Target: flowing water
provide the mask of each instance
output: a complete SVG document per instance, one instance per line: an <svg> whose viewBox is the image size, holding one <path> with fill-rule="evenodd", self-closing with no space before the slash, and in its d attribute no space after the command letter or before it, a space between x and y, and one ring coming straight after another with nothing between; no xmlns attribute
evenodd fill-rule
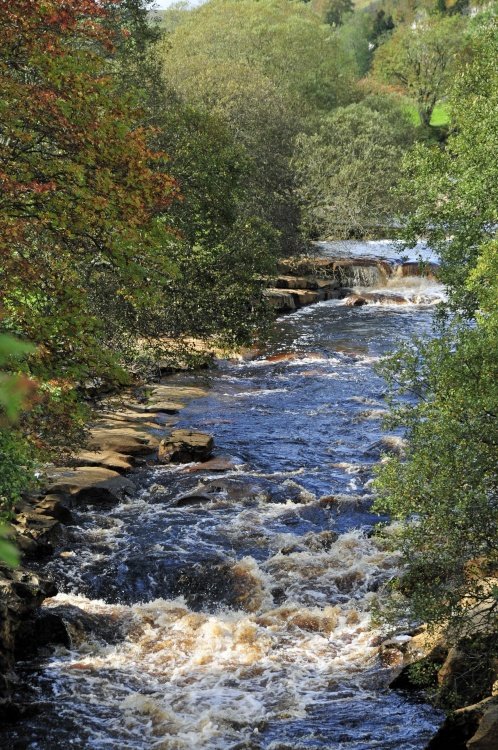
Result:
<svg viewBox="0 0 498 750"><path fill-rule="evenodd" d="M379 519L370 512L372 468L386 446L399 446L400 437L383 435L380 422L385 409L385 383L374 373L373 364L402 341L431 328L432 303L442 295L436 284L414 278L397 282L416 304L403 306L375 305L351 309L336 301L324 302L277 321L268 350L253 361L222 364L213 372L174 376L174 383L208 386L208 396L192 402L180 415L179 425L212 432L217 454L231 458L232 468L222 473L191 473L188 466L142 468L136 472L138 494L114 508L90 507L79 514L68 546L46 566L62 592L44 606L64 616L72 635L72 649L60 648L29 668L30 702L38 710L21 725L0 733L1 747L52 750L75 748L134 750L374 750L422 750L441 717L431 708L387 689L389 674L378 662L379 634L370 622L369 605L384 582L395 572L399 561L370 532ZM349 246L350 253L373 254L372 245ZM381 246L376 252L386 258L391 247Z"/></svg>

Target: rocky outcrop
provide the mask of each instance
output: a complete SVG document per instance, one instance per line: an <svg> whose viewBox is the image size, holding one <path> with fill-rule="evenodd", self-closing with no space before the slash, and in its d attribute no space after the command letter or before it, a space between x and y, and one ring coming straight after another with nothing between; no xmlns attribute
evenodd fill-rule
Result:
<svg viewBox="0 0 498 750"><path fill-rule="evenodd" d="M11 524L11 535L21 554L24 566L52 554L64 542L66 525L73 523L73 509L84 503L119 503L137 489L132 479L122 476L136 465L149 461L157 461L160 444L161 460L180 461L202 461L210 457L214 445L211 436L184 430L171 430L173 417L193 398L203 396L205 392L199 388L164 384L154 385L137 393L127 391L105 399L95 422L90 426L87 446L71 458L68 466L47 468L43 481L46 489L21 500L14 509L15 517ZM43 600L56 594L56 587L23 567L12 570L0 567L0 719L17 719L20 711L10 700L17 679L14 668L16 660L34 655L37 648L56 643L69 646L70 639L62 619L57 613L39 610ZM216 462L209 469L216 472Z"/></svg>
<svg viewBox="0 0 498 750"><path fill-rule="evenodd" d="M490 697L476 704L456 710L449 715L442 726L427 746L426 750L498 750L498 698Z"/></svg>
<svg viewBox="0 0 498 750"><path fill-rule="evenodd" d="M278 264L280 275L270 281L264 295L269 304L279 313L287 313L316 302L342 298L350 296L348 304L355 307L375 301L384 301L401 304L407 301L399 295L390 295L389 300L374 299L374 295L353 295L351 287L376 286L383 285L394 274L394 268L388 261L372 258L321 258L300 257L281 260Z"/></svg>
<svg viewBox="0 0 498 750"><path fill-rule="evenodd" d="M12 570L1 567L0 572L0 718L6 718L16 710L9 701L10 693L17 680L14 668L16 659L26 655L25 643L36 628L36 616L39 607L45 598L56 594L56 587L51 583L28 571L22 569Z"/></svg>
<svg viewBox="0 0 498 750"><path fill-rule="evenodd" d="M437 280L440 269L438 264L431 262L426 262L408 261L410 262L405 262L397 266L395 270L395 275L398 277L417 276L424 277L430 280Z"/></svg>
<svg viewBox="0 0 498 750"><path fill-rule="evenodd" d="M437 704L444 707L453 706L444 723L427 745L426 750L498 750L498 663L495 656L496 636L489 632L471 639L464 639L450 647L447 643L443 633L430 633L425 625L412 634L397 636L382 643L379 650L380 657L384 665L395 669L396 675L390 684L390 688L411 691L429 690Z"/></svg>
<svg viewBox="0 0 498 750"><path fill-rule="evenodd" d="M64 468L54 469L49 476L50 481L48 492L66 495L80 502L119 502L135 491L136 487L132 481L115 471L97 466L90 467Z"/></svg>
<svg viewBox="0 0 498 750"><path fill-rule="evenodd" d="M162 463L183 463L206 460L211 456L214 445L212 436L206 433L199 432L188 430L173 430L169 436L160 442L158 454L158 460Z"/></svg>

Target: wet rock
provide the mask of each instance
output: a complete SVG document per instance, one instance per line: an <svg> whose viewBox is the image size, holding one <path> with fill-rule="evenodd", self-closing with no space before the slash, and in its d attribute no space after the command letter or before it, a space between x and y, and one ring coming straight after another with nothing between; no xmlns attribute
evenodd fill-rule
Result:
<svg viewBox="0 0 498 750"><path fill-rule="evenodd" d="M275 289L312 289L317 287L313 285L313 280L305 277L300 277L288 275L278 277L274 282Z"/></svg>
<svg viewBox="0 0 498 750"><path fill-rule="evenodd" d="M186 507L209 503L213 501L213 497L208 495L198 494L193 494L180 497L174 503L175 507Z"/></svg>
<svg viewBox="0 0 498 750"><path fill-rule="evenodd" d="M344 305L354 307L369 304L391 304L402 305L407 304L408 300L404 295L384 293L366 293L358 294L354 293L345 298Z"/></svg>
<svg viewBox="0 0 498 750"><path fill-rule="evenodd" d="M264 290L263 295L270 306L280 313L284 313L291 312L297 309L296 302L294 296L287 291L271 288Z"/></svg>
<svg viewBox="0 0 498 750"><path fill-rule="evenodd" d="M12 527L15 534L14 541L19 547L24 557L36 559L52 553L57 544L61 542L63 537L63 530L58 520L52 517L31 509L31 506L24 506L24 508L18 513L12 523Z"/></svg>
<svg viewBox="0 0 498 750"><path fill-rule="evenodd" d="M66 626L62 618L55 613L42 611L36 617L27 619L20 628L16 641L16 656L19 658L25 658L28 656L34 656L39 649L47 646L56 645L61 645L67 648L71 647L71 640Z"/></svg>
<svg viewBox="0 0 498 750"><path fill-rule="evenodd" d="M132 456L142 456L150 454L156 450L159 444L159 439L146 431L138 428L125 427L118 425L113 427L109 426L97 427L93 429L87 444L91 452L104 452L109 451Z"/></svg>
<svg viewBox="0 0 498 750"><path fill-rule="evenodd" d="M51 517L64 524L71 524L73 521L73 517L68 505L68 499L66 495L56 494L47 494L36 503L37 512L42 513L47 516Z"/></svg>
<svg viewBox="0 0 498 750"><path fill-rule="evenodd" d="M389 454L404 457L406 453L406 440L397 436L388 436L383 437L378 441L372 444L365 450L364 454L379 458L384 454Z"/></svg>
<svg viewBox="0 0 498 750"><path fill-rule="evenodd" d="M45 598L57 594L56 587L51 583L21 568L11 570L0 567L0 698L7 698L10 690L17 680L14 671L15 659L24 657L22 649L22 639L28 622L32 622L36 612Z"/></svg>
<svg viewBox="0 0 498 750"><path fill-rule="evenodd" d="M289 289L288 291L293 297L295 301L297 307L301 307L317 303L325 298L324 293L323 296L320 292L316 291L296 289Z"/></svg>
<svg viewBox="0 0 498 750"><path fill-rule="evenodd" d="M158 460L162 463L183 463L206 460L210 457L214 446L214 442L212 436L206 433L183 429L173 430L168 438L163 439L160 444L158 454Z"/></svg>
<svg viewBox="0 0 498 750"><path fill-rule="evenodd" d="M437 280L440 269L438 264L430 262L426 262L408 261L396 267L395 275L399 277L416 276L424 277L433 280Z"/></svg>
<svg viewBox="0 0 498 750"><path fill-rule="evenodd" d="M234 470L237 468L237 464L233 463L229 458L215 457L204 462L196 464L185 469L186 473L213 472L225 472Z"/></svg>
<svg viewBox="0 0 498 750"><path fill-rule="evenodd" d="M351 307L357 307L362 306L367 304L367 301L363 295L353 294L345 298L344 305Z"/></svg>
<svg viewBox="0 0 498 750"><path fill-rule="evenodd" d="M78 501L85 502L119 502L136 490L136 486L132 481L109 469L97 467L80 467L72 469L55 469L52 473L48 493L63 493L71 496Z"/></svg>

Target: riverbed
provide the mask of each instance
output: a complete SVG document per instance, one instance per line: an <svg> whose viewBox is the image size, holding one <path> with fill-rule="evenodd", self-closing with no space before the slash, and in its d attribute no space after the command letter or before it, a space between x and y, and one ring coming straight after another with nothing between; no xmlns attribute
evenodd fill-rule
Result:
<svg viewBox="0 0 498 750"><path fill-rule="evenodd" d="M64 617L72 637L71 649L60 647L26 667L30 686L26 701L35 711L21 724L0 732L1 747L47 750L83 749L160 750L422 750L440 722L440 714L419 700L388 690L389 672L378 662L379 631L371 624L371 606L400 562L371 531L381 519L371 512L371 472L387 448L400 446L400 435L387 436L382 430L386 385L374 369L378 360L414 335L429 334L436 302L443 296L437 283L415 277L400 279L395 286L410 298L408 305L375 304L349 308L340 299L322 302L277 320L266 349L248 361L221 362L215 370L173 376L168 382L206 387L208 396L192 401L182 413L178 425L212 433L218 455L228 460L226 471L192 473L189 465L142 467L133 474L140 491L120 505L106 508L96 505L78 513L66 547L44 567L61 591L44 606ZM339 252L392 259L399 250L384 243L353 243ZM332 245L320 252L338 252Z"/></svg>

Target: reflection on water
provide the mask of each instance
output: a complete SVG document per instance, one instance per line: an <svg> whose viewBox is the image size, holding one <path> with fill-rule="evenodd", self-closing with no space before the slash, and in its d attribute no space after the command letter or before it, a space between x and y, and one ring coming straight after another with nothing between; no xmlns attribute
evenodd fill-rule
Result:
<svg viewBox="0 0 498 750"><path fill-rule="evenodd" d="M383 451L380 421L385 410L383 381L373 372L373 364L401 341L430 328L430 306L348 308L336 302L325 302L278 321L267 352L254 361L221 365L215 373L175 376L178 382L209 386L209 397L193 402L181 415L180 426L204 427L214 434L218 454L232 458L233 468L223 473L189 474L187 466L141 469L135 478L141 486L137 496L110 510L93 507L81 513L71 533L70 554L52 560L48 566L63 592L45 605L68 621L74 648L58 650L45 659L31 681L30 703L38 711L23 724L0 733L2 746L46 750L69 748L191 750L323 750L422 749L438 721L437 713L386 690L388 676L377 662L378 633L369 622L368 606L378 589L396 571L397 558L368 533L377 519L370 511L369 485L373 466Z"/></svg>

